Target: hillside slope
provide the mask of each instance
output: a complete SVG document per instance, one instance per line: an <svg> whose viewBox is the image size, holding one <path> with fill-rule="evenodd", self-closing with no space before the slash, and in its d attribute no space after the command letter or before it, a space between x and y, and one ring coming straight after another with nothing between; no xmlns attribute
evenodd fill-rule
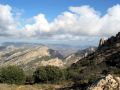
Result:
<svg viewBox="0 0 120 90"><path fill-rule="evenodd" d="M107 75L108 74L114 74L118 76L120 76L120 33L119 33L114 37L113 35L110 39L109 37L108 40L104 40L104 43L100 44L98 48L94 53L90 54L86 57L71 65L70 69L74 69L73 70L78 72L79 73L76 77L75 75L75 82L81 84L88 85L101 78ZM82 90L84 90L83 88Z"/></svg>
<svg viewBox="0 0 120 90"><path fill-rule="evenodd" d="M90 54L86 57L81 60L80 60L75 64L72 66L76 67L80 66L85 60L85 62L87 63L84 63L89 65L90 63L94 64L93 63L96 65L99 65L103 63L105 63L107 65L113 66L120 67L120 61L119 63L120 59L120 33L118 33L115 37L113 36L107 40L106 40L104 44L98 47L98 48L95 53ZM85 66L84 64L83 66Z"/></svg>
<svg viewBox="0 0 120 90"><path fill-rule="evenodd" d="M22 67L23 67L24 70L33 70L38 67L41 66L52 65L60 67L63 67L63 63L62 60L63 58L61 54L57 51L47 48L49 47L43 46L36 46L32 47L15 47L9 50L5 50L1 51L0 56L0 66L3 67L1 66L14 65L18 65ZM10 47L9 45L7 48Z"/></svg>
<svg viewBox="0 0 120 90"><path fill-rule="evenodd" d="M94 52L95 52L96 48L97 47L90 47L82 50L80 50L75 53L71 54L65 58L65 61L64 61L67 67L68 65L68 68L71 64L75 63L81 59Z"/></svg>

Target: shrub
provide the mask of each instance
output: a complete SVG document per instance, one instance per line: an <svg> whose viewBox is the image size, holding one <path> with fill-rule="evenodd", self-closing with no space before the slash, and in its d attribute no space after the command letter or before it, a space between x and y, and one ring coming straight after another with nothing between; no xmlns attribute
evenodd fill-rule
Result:
<svg viewBox="0 0 120 90"><path fill-rule="evenodd" d="M49 82L50 81L51 82L55 82L63 79L62 70L60 68L53 66L46 66L45 70L46 70L48 81Z"/></svg>
<svg viewBox="0 0 120 90"><path fill-rule="evenodd" d="M36 71L35 70L33 77L34 75L35 81L36 83L40 83L49 82L56 82L60 80L62 80L66 77L64 77L64 71L63 73L62 69L59 68L54 66L44 66L37 68Z"/></svg>
<svg viewBox="0 0 120 90"><path fill-rule="evenodd" d="M45 69L46 68L42 66L38 68L37 68L33 75L34 78L36 83L45 82L47 81L47 74Z"/></svg>
<svg viewBox="0 0 120 90"><path fill-rule="evenodd" d="M32 75L28 75L26 76L26 80L25 84L32 84L30 85L34 84L34 79Z"/></svg>
<svg viewBox="0 0 120 90"><path fill-rule="evenodd" d="M66 75L68 80L72 80L72 81L77 79L78 78L80 74L79 75L79 70L75 69L67 69L67 73L66 71L67 75Z"/></svg>
<svg viewBox="0 0 120 90"><path fill-rule="evenodd" d="M25 83L25 75L23 71L20 67L16 66L9 66L1 68L0 72L0 76L1 82L11 84L21 84Z"/></svg>

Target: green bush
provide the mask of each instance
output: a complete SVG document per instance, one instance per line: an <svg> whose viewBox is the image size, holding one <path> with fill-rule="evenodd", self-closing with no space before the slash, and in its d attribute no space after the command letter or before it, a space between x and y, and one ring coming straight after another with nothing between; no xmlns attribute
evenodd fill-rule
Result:
<svg viewBox="0 0 120 90"><path fill-rule="evenodd" d="M46 66L45 70L46 70L48 81L49 82L50 81L51 82L55 82L63 79L63 77L62 70L60 68L53 66Z"/></svg>
<svg viewBox="0 0 120 90"><path fill-rule="evenodd" d="M1 68L0 73L0 78L1 82L11 84L21 84L25 83L25 75L23 71L20 67L16 66L9 66Z"/></svg>
<svg viewBox="0 0 120 90"><path fill-rule="evenodd" d="M79 70L75 69L67 69L66 72L67 76L66 74L68 80L72 80L72 81L77 79L78 78L80 74L79 75Z"/></svg>
<svg viewBox="0 0 120 90"><path fill-rule="evenodd" d="M32 75L27 75L26 77L26 81L25 84L34 84L34 79Z"/></svg>
<svg viewBox="0 0 120 90"><path fill-rule="evenodd" d="M64 71L63 73L62 69L59 68L54 66L44 66L37 68L35 72L34 73L33 77L35 78L35 82L37 83L41 83L48 82L46 83L51 82L53 82L51 83L56 82L57 82L57 81L65 79L64 75Z"/></svg>
<svg viewBox="0 0 120 90"><path fill-rule="evenodd" d="M42 67L37 68L33 75L34 79L36 83L45 82L47 81L47 74L45 68L46 67L40 66Z"/></svg>

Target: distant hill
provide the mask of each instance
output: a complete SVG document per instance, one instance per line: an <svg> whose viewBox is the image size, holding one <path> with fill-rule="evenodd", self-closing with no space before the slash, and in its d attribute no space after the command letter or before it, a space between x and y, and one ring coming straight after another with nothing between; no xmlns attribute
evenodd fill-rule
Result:
<svg viewBox="0 0 120 90"><path fill-rule="evenodd" d="M66 46L64 49L64 45L62 46L60 44L60 46L58 45L59 47L61 46L61 50L60 48L53 47L53 48L43 44L33 43L16 42L7 42L3 43L0 47L0 66L3 67L1 66L14 65L18 65L25 69L23 70L30 71L34 71L37 67L41 66L45 66L50 65L61 67L67 67L76 62L80 59L83 58L89 54L95 51L97 49L94 47L90 47L86 49L81 50L77 49L75 49L68 47L65 45Z"/></svg>
<svg viewBox="0 0 120 90"><path fill-rule="evenodd" d="M70 66L71 64L75 63L81 59L92 53L96 51L96 47L91 47L81 50L79 50L76 52L69 55L65 58L65 62L66 66Z"/></svg>
<svg viewBox="0 0 120 90"><path fill-rule="evenodd" d="M49 47L43 46L34 46L30 47L24 46L17 47L13 45L9 45L11 46L6 46L6 48L4 48L4 50L0 52L0 66L14 65L18 65L24 68L24 70L33 70L38 67L44 65L52 65L56 66L63 67L63 63L62 61L63 57L59 52L48 48Z"/></svg>
<svg viewBox="0 0 120 90"><path fill-rule="evenodd" d="M82 47L78 45L79 46L74 46L66 44L51 44L47 43L49 44L34 43L20 42L5 42L1 44L0 49L1 50L7 49L5 48L8 47L13 46L18 48L22 47L23 49L23 47L28 48L39 46L40 47L41 46L45 46L49 48L54 50L59 51L59 52L64 58L73 53L78 52L76 51L80 50L84 48Z"/></svg>

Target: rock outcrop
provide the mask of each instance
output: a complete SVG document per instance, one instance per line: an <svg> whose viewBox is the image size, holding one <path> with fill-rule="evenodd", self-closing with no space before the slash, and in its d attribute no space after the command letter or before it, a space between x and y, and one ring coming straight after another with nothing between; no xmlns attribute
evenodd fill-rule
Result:
<svg viewBox="0 0 120 90"><path fill-rule="evenodd" d="M99 46L104 47L109 46L115 44L120 44L120 31L117 35L116 33L116 36L112 36L109 38L108 39L108 40L103 39L105 38L100 39L100 41Z"/></svg>
<svg viewBox="0 0 120 90"><path fill-rule="evenodd" d="M95 52L90 54L86 57L81 59L75 63L71 65L70 69L77 70L75 69L79 70L79 75L76 80L81 81L79 82L84 81L85 86L86 85L90 85L89 84L94 82L92 80L94 79L95 81L101 78L101 76L105 76L107 74L120 75L120 33L119 33L115 36L111 36L113 37L107 38L109 39L104 42L106 43L103 43L101 47L98 47L98 48ZM97 84L95 89L89 89L92 90L120 90L120 89L116 88L118 89L101 89L101 87L98 86L102 84L101 82L103 82L103 86L108 84L115 85L117 85L113 87L112 85L112 88L115 88L119 86L114 83L119 83L116 80L117 80L116 77L114 77L109 75L104 79L103 79L99 82ZM106 81L109 77L113 79L111 79ZM79 87L80 85L82 83L79 83ZM87 82L87 83L85 82L86 80ZM85 89L80 89L83 90ZM114 78L115 80L113 80Z"/></svg>
<svg viewBox="0 0 120 90"><path fill-rule="evenodd" d="M99 47L100 47L105 44L106 40L103 38L101 38L99 43Z"/></svg>
<svg viewBox="0 0 120 90"><path fill-rule="evenodd" d="M64 67L64 63L59 59L57 58L53 58L55 59L51 59L47 61L41 61L40 65L43 66L47 66L47 65L60 67Z"/></svg>
<svg viewBox="0 0 120 90"><path fill-rule="evenodd" d="M120 90L120 77L115 77L109 74L110 75L108 75L104 78L100 80L96 83L95 83L90 87L86 90Z"/></svg>

